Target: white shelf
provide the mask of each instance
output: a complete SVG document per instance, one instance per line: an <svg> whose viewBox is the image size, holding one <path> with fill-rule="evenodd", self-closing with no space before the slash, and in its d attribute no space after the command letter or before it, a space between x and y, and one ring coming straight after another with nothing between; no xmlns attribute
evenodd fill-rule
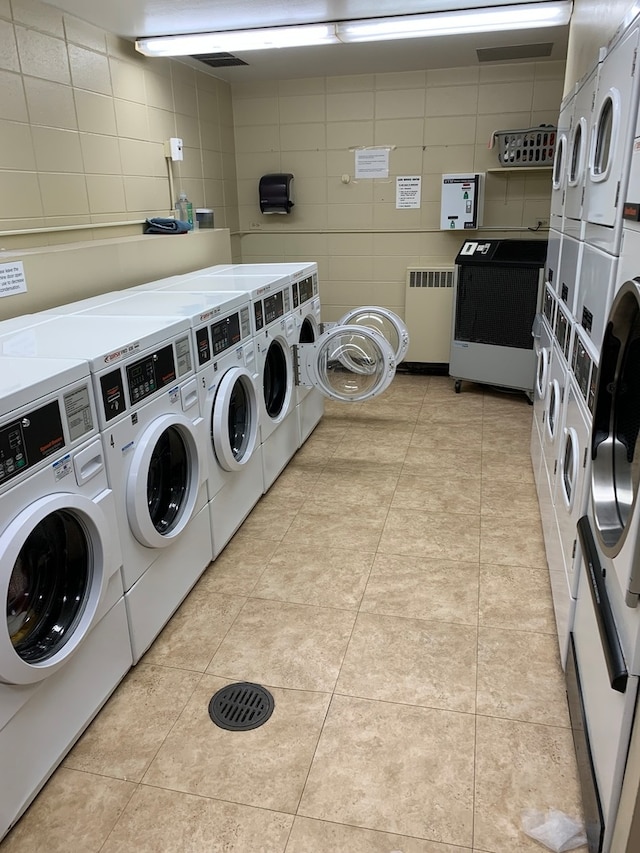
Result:
<svg viewBox="0 0 640 853"><path fill-rule="evenodd" d="M486 172L492 174L504 173L525 172L551 171L553 167L552 164L544 166L533 166L511 167L501 167L486 169Z"/></svg>

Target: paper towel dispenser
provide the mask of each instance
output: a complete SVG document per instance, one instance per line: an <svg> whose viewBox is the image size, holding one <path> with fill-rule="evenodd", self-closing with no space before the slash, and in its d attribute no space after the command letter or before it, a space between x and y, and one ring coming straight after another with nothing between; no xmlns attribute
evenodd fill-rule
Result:
<svg viewBox="0 0 640 853"><path fill-rule="evenodd" d="M270 214L274 213L285 214L289 213L294 204L291 200L291 183L294 177L291 173L280 173L278 174L269 174L261 177L259 183L259 189L260 209L263 214Z"/></svg>

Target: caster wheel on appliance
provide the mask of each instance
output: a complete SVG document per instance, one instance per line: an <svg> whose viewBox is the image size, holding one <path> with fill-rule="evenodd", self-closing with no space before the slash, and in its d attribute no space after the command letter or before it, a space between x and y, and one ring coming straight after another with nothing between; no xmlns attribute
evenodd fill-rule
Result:
<svg viewBox="0 0 640 853"><path fill-rule="evenodd" d="M461 384L461 380L456 380L454 386L455 393L457 394L461 393L461 389L462 385Z"/></svg>

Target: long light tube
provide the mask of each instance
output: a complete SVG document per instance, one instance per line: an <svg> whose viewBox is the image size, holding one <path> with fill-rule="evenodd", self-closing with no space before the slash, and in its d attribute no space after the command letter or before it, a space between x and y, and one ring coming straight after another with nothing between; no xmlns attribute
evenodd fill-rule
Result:
<svg viewBox="0 0 640 853"><path fill-rule="evenodd" d="M222 52L233 52L339 43L350 43L441 36L480 32L490 32L566 25L571 18L572 0L543 0L543 2L423 14L306 25L163 36L138 39L135 44L137 50L148 56L172 56Z"/></svg>

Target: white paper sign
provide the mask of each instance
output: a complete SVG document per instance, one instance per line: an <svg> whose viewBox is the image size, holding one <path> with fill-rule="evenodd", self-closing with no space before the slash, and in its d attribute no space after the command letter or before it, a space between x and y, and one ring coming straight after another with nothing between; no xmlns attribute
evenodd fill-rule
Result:
<svg viewBox="0 0 640 853"><path fill-rule="evenodd" d="M26 292L27 290L26 281L24 271L23 262L17 261L18 262L4 263L0 264L0 297L8 296Z"/></svg>
<svg viewBox="0 0 640 853"><path fill-rule="evenodd" d="M372 178L388 178L389 172L389 149L383 148L381 149L357 149L355 152L355 179Z"/></svg>
<svg viewBox="0 0 640 853"><path fill-rule="evenodd" d="M421 176L398 176L396 179L396 209L411 209L420 208L421 198Z"/></svg>

